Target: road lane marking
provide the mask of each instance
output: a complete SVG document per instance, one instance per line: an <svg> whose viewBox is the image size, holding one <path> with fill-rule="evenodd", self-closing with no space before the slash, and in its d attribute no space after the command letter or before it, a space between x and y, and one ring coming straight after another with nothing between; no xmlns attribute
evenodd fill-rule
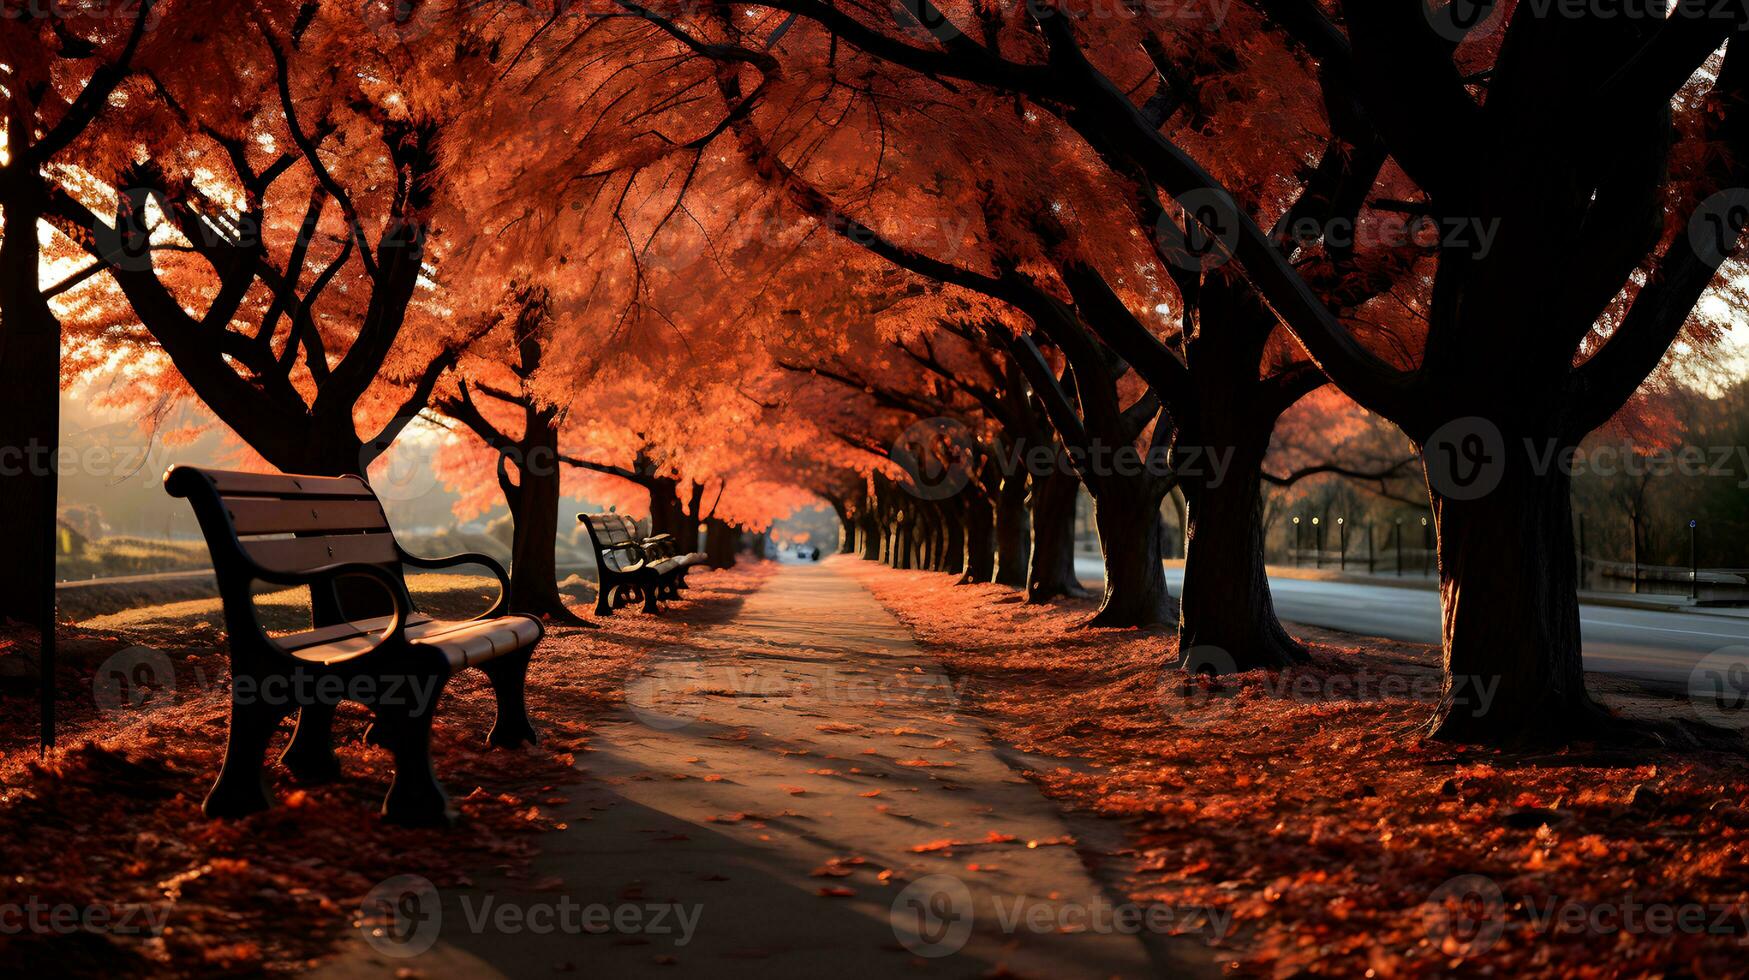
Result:
<svg viewBox="0 0 1749 980"><path fill-rule="evenodd" d="M1738 640L1749 639L1749 632L1729 634L1661 627L1588 619L1581 617L1581 623L1601 626L1634 629Z"/></svg>

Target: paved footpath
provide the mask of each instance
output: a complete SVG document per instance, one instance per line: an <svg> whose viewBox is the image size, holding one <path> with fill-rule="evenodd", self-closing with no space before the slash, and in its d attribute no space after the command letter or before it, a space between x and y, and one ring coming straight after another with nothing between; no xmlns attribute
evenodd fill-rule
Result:
<svg viewBox="0 0 1749 980"><path fill-rule="evenodd" d="M545 836L533 881L478 880L475 887L422 894L416 881L389 884L381 934L368 940L363 931L323 973L333 977L393 975L547 977L574 970L588 976L961 977L992 975L1055 978L1216 974L1194 940L1174 941L1157 961L1132 931L1109 928L1112 903L1083 867L1058 810L1004 762L974 720L958 714L950 679L863 587L828 566L786 566L748 600L734 623L709 632L700 646L675 649L627 681L628 707L599 728L593 751L578 760L592 778L559 813L569 829Z"/></svg>

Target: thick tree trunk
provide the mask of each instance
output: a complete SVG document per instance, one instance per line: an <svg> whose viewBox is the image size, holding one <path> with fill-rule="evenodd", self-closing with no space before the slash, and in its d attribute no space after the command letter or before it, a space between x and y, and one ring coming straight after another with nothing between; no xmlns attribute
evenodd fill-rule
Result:
<svg viewBox="0 0 1749 980"><path fill-rule="evenodd" d="M675 479L664 477L649 478L645 485L649 495L650 535L671 534L678 538L685 522L684 508L678 494L678 484Z"/></svg>
<svg viewBox="0 0 1749 980"><path fill-rule="evenodd" d="M53 744L55 727L56 593L60 363L60 325L41 292L37 227L43 204L44 185L35 172L19 173L17 162L5 175L12 182L0 206L7 233L0 240L0 380L0 497L14 523L6 560L0 563L0 624L12 619L39 629L41 737L45 746ZM13 136L12 145L25 145L27 140Z"/></svg>
<svg viewBox="0 0 1749 980"><path fill-rule="evenodd" d="M837 554L854 554L857 549L856 537L857 533L857 524L850 512L847 505L840 503L834 503L834 508L839 524L839 534Z"/></svg>
<svg viewBox="0 0 1749 980"><path fill-rule="evenodd" d="M942 558L942 570L959 576L965 569L966 549L965 545L966 533L963 508L954 506L951 502L938 507L945 530L944 550Z"/></svg>
<svg viewBox="0 0 1749 980"><path fill-rule="evenodd" d="M895 558L894 567L903 570L909 570L915 567L914 559L916 552L917 520L913 509L908 508L898 526L898 531L895 547Z"/></svg>
<svg viewBox="0 0 1749 980"><path fill-rule="evenodd" d="M857 545L859 555L863 560L880 561L881 526L871 502L870 506L858 516L856 528L858 535Z"/></svg>
<svg viewBox="0 0 1749 980"><path fill-rule="evenodd" d="M706 523L705 550L711 567L720 569L733 567L736 563L739 546L740 533L725 521L717 518L709 518Z"/></svg>
<svg viewBox="0 0 1749 980"><path fill-rule="evenodd" d="M1264 535L1261 519L1261 462L1268 438L1236 449L1231 466L1217 485L1185 483L1186 563L1180 602L1180 650L1186 652L1185 669L1217 673L1279 667L1306 660L1305 650L1281 625L1274 609L1264 562Z"/></svg>
<svg viewBox="0 0 1749 980"><path fill-rule="evenodd" d="M54 618L54 597L58 476L56 469L59 429L60 325L40 291L37 229L44 202L43 185L34 173L9 173L10 191L1 203L7 232L0 240L0 380L0 493L17 530L10 537L6 561L0 563L0 620L11 619L51 631Z"/></svg>
<svg viewBox="0 0 1749 980"><path fill-rule="evenodd" d="M1433 738L1463 742L1506 744L1571 738L1604 716L1584 687L1569 479L1558 466L1537 474L1523 455L1509 452L1500 485L1474 499L1460 500L1433 494L1442 603L1445 689L1431 727Z"/></svg>
<svg viewBox="0 0 1749 980"><path fill-rule="evenodd" d="M1027 602L1040 603L1061 596L1081 597L1088 594L1075 575L1075 518L1081 483L1073 473L1062 469L1054 469L1050 475L1034 480L1029 502L1032 533L1032 549L1027 594Z"/></svg>
<svg viewBox="0 0 1749 980"><path fill-rule="evenodd" d="M935 528L933 518L929 508L915 505L916 517L913 523L911 546L909 559L910 567L917 570L934 571L933 558L933 547L935 535Z"/></svg>
<svg viewBox="0 0 1749 980"><path fill-rule="evenodd" d="M558 432L550 411L527 412L526 432L518 447L523 464L515 476L519 482L504 487L513 522L510 605L513 611L574 624L584 621L568 609L557 587L556 544L561 494L561 474L558 462Z"/></svg>
<svg viewBox="0 0 1749 980"><path fill-rule="evenodd" d="M700 550L700 529L705 488L702 484L693 483L687 501L677 501L680 505L675 516L675 526L672 531L679 553L692 553Z"/></svg>
<svg viewBox="0 0 1749 980"><path fill-rule="evenodd" d="M996 566L993 580L997 583L1017 588L1026 588L1030 540L1029 528L1030 520L1026 504L1026 478L1023 472L1003 478L1001 491L997 496L995 522L996 548Z"/></svg>
<svg viewBox="0 0 1749 980"><path fill-rule="evenodd" d="M1118 627L1145 626L1171 622L1175 618L1166 583L1158 531L1160 496L1138 485L1136 480L1125 480L1103 490L1095 499L1095 521L1099 532L1105 572L1105 590L1099 610L1087 625Z"/></svg>
<svg viewBox="0 0 1749 980"><path fill-rule="evenodd" d="M965 584L987 583L994 580L995 564L994 511L986 498L976 493L969 493L965 499L964 530L964 569L960 583Z"/></svg>

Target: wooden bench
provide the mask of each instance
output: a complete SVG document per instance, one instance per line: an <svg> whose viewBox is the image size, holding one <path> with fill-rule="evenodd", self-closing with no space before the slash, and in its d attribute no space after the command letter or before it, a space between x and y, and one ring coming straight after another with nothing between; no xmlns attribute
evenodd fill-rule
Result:
<svg viewBox="0 0 1749 980"><path fill-rule="evenodd" d="M443 559L423 559L402 551L372 490L362 478L255 474L175 466L165 476L168 493L190 501L205 537L222 597L231 658L232 690L230 733L223 766L202 808L211 817L236 817L270 807L263 760L271 739L284 719L296 711L298 722L281 761L301 783L338 779L340 768L332 746L332 722L340 700L363 702L375 716L366 739L393 752L395 774L381 810L386 820L427 827L454 822L445 794L434 775L430 750L431 724L444 684L468 666L482 669L494 690L498 715L487 739L492 746L514 747L537 740L523 699L525 676L533 649L544 633L538 619L504 613L510 584L502 565L485 555L465 554ZM491 610L472 621L441 621L417 613L406 588L402 566L435 569L467 564L484 565L500 580L501 594ZM262 629L254 607L254 583L309 587L315 628L291 635L270 636Z"/></svg>
<svg viewBox="0 0 1749 980"><path fill-rule="evenodd" d="M598 616L609 616L613 611L641 598L645 613L658 612L658 599L678 598L679 591L686 588L685 575L690 568L707 561L709 556L700 552L680 554L671 535L643 536L634 518L620 514L578 514L578 520L588 529L598 570L598 597L595 611Z"/></svg>

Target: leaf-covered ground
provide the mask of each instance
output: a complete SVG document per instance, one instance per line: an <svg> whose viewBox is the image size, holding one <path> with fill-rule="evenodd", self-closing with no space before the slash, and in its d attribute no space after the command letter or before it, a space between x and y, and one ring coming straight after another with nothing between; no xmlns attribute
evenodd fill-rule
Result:
<svg viewBox="0 0 1749 980"><path fill-rule="evenodd" d="M100 618L63 631L57 679L62 717L61 748L38 757L34 690L26 683L35 652L27 635L0 633L0 851L5 857L0 912L0 962L26 973L130 970L166 976L294 970L318 959L354 921L362 897L381 879L413 868L442 886L483 870L528 875L541 832L556 826L550 814L580 777L572 756L588 747L592 720L624 699L625 676L653 650L725 621L769 571L759 565L695 576L687 601L670 605L660 618L624 611L594 629L554 628L543 643L530 674L530 707L544 742L512 755L483 746L493 711L490 690L476 670L459 675L447 687L434 732L435 769L466 818L456 832L387 827L375 815L391 774L387 753L361 744L364 710L345 704L337 728L345 777L333 785L299 789L279 766L269 768L279 804L269 812L238 821L209 821L198 810L222 754L227 722L224 639L215 601L201 600ZM164 652L174 664L175 690L159 688L138 707L102 712L93 693L93 673L110 654L136 644ZM301 612L290 596L270 596L262 604L269 627L294 628ZM420 604L440 616L473 598L468 589L448 586L427 594Z"/></svg>
<svg viewBox="0 0 1749 980"><path fill-rule="evenodd" d="M1741 976L1749 941L1749 766L1739 753L1576 746L1539 757L1456 749L1419 738L1437 689L1437 652L1424 647L1296 628L1314 652L1312 665L1278 674L1257 671L1208 684L1162 668L1178 654L1171 631L1076 629L1094 607L1084 600L1032 607L997 585L947 587L948 577L838 558L957 675L966 705L1035 765L1029 776L1064 807L1123 820L1125 847L1083 857L1116 873L1133 901L1230 909L1237 927L1220 943L1231 970L1248 975L1427 976L1434 975Z"/></svg>

